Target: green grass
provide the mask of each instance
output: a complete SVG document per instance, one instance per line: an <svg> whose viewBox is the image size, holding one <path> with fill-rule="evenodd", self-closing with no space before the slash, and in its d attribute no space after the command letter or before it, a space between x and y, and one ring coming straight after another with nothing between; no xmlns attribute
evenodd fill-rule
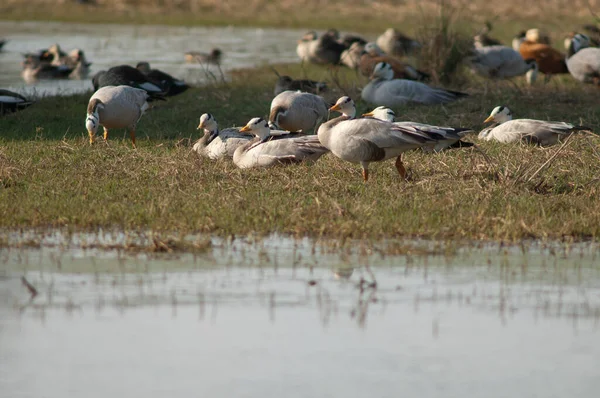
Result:
<svg viewBox="0 0 600 398"><path fill-rule="evenodd" d="M269 67L234 72L230 82L190 90L150 109L138 125L138 148L133 150L125 131L115 131L107 144L88 145L84 123L87 100L90 94L42 99L26 111L0 118L0 229L63 227L73 230L92 230L98 227L137 230L226 235L282 233L303 236L345 238L423 237L441 239L474 239L517 240L523 238L552 238L597 239L600 235L600 189L598 177L600 139L582 134L573 138L546 169L531 178L536 170L558 150L559 146L549 148L481 143L480 147L487 157L472 148L431 155L415 151L405 155L405 162L412 174L411 182L400 181L391 161L372 165L370 182L362 183L360 167L327 155L314 165L299 165L259 170L239 170L228 160L213 162L191 153L191 143L200 136L195 129L201 112L213 112L222 127L245 124L253 116L267 116L275 77ZM469 98L444 106L413 106L395 110L399 118L438 124L471 127L478 130L494 105L509 105L517 117L563 120L598 128L600 121L596 89L577 84L567 76L547 84L518 90L504 82L483 97L479 79L461 88L473 94ZM349 70L334 72L343 90L356 98L359 112L373 108L359 100L358 87L366 82ZM327 68L277 65L278 72L332 81L332 73ZM333 101L343 93L334 85L327 98Z"/></svg>

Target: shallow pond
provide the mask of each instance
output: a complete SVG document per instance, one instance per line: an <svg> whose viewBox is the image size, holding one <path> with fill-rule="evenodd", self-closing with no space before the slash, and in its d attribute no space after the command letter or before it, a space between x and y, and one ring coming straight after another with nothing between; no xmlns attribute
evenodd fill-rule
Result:
<svg viewBox="0 0 600 398"><path fill-rule="evenodd" d="M91 80L40 80L27 85L21 77L22 54L37 51L57 43L66 51L76 48L84 50L88 61L92 63L90 77L96 72L116 65L125 64L134 65L141 61L147 61L154 67L192 83L220 77L218 69L195 64L184 64L185 51L197 51L208 52L215 46L224 52L222 68L225 72L230 69L255 66L268 63L294 62L298 60L295 50L297 40L304 32L296 30L220 27L189 27L77 24L42 22L16 22L0 21L0 37L8 40L0 54L0 88L8 88L21 92L51 95L86 91L92 89Z"/></svg>
<svg viewBox="0 0 600 398"><path fill-rule="evenodd" d="M530 243L516 248L493 245L453 245L420 241L348 242L297 240L276 236L263 239L223 239L188 238L198 249L194 252L154 253L135 249L157 240L151 236L128 236L121 234L79 235L50 234L41 238L17 232L2 239L13 247L0 250L0 389L6 397L147 397L184 396L399 397L499 397L514 396L567 397L595 397L600 387L600 371L596 365L600 354L600 249L594 244L573 245ZM33 299L22 277L38 291Z"/></svg>

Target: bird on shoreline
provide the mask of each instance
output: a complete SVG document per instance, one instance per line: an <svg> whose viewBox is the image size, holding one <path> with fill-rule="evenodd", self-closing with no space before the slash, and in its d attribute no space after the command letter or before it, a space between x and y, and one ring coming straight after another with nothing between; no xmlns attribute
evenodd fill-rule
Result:
<svg viewBox="0 0 600 398"><path fill-rule="evenodd" d="M172 96L183 93L185 91L190 87L182 80L174 78L174 77L164 72L157 69L151 69L149 62L140 62L136 65L136 69L137 69L150 79L160 84L163 89L167 88L166 96Z"/></svg>
<svg viewBox="0 0 600 398"><path fill-rule="evenodd" d="M184 58L186 63L211 64L217 65L221 64L222 55L223 55L222 51L218 48L214 48L208 53L196 51L189 51L184 54Z"/></svg>
<svg viewBox="0 0 600 398"><path fill-rule="evenodd" d="M103 137L106 142L109 134L109 129L122 128L127 129L130 134L134 149L136 146L136 125L143 115L144 111L148 109L148 104L149 94L144 90L124 85L119 86L105 86L96 91L91 97L88 104L87 113L85 124L89 135L90 144L92 145L99 126L103 126L104 133Z"/></svg>
<svg viewBox="0 0 600 398"><path fill-rule="evenodd" d="M34 102L29 100L20 94L4 89L0 89L0 115L2 115L22 110L32 105Z"/></svg>
<svg viewBox="0 0 600 398"><path fill-rule="evenodd" d="M590 127L578 126L564 122L538 120L532 119L512 119L512 114L509 108L505 106L498 106L493 109L491 113L484 123L495 122L495 124L482 130L478 136L479 139L487 141L497 141L502 143L523 142L545 146L553 145L557 143L562 139L577 131L591 131Z"/></svg>
<svg viewBox="0 0 600 398"><path fill-rule="evenodd" d="M267 121L261 118L253 118L243 127L239 131L243 133L254 135L255 138L237 148L233 155L233 161L236 166L243 169L257 167L268 167L280 164L289 164L310 161L314 162L329 150L320 143L318 136L313 135L308 136L296 133L283 134L275 136L270 135L272 134Z"/></svg>

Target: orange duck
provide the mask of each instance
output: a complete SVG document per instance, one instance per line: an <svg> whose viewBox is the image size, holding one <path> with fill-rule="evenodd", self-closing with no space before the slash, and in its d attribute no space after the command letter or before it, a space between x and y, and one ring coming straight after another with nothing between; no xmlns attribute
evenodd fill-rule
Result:
<svg viewBox="0 0 600 398"><path fill-rule="evenodd" d="M390 64L394 72L394 79L407 79L412 80L425 81L430 78L429 74L421 71L409 65L404 63L397 58L387 55L374 43L370 42L365 45L364 51L360 58L359 65L360 72L365 76L371 76L376 64L383 62Z"/></svg>
<svg viewBox="0 0 600 398"><path fill-rule="evenodd" d="M565 60L565 55L547 44L540 43L524 40L519 47L519 51L523 59L535 59L538 65L539 71L545 74L547 81L553 74L565 74L569 73Z"/></svg>

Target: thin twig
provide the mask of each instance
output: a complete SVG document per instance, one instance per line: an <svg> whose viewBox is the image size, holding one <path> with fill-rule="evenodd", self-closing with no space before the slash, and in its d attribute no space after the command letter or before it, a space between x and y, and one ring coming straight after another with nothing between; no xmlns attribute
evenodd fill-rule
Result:
<svg viewBox="0 0 600 398"><path fill-rule="evenodd" d="M533 174L526 182L528 183L540 173L561 151L567 146L574 134L571 134L565 141L557 151L541 166L536 170Z"/></svg>

